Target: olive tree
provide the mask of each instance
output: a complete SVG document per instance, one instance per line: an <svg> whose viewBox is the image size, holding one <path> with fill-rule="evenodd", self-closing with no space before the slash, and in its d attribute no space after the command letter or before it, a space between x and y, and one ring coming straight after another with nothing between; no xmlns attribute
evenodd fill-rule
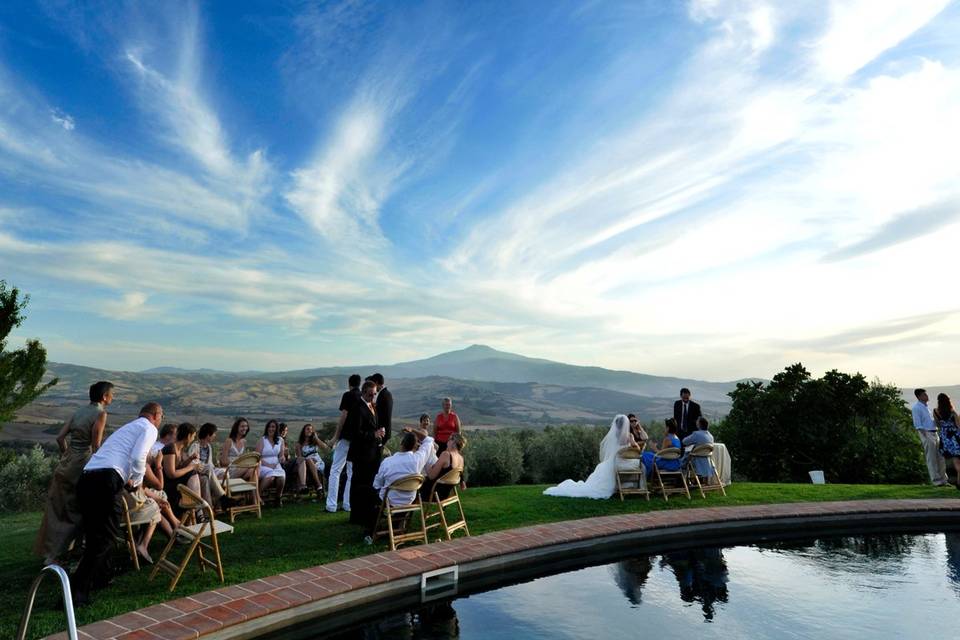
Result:
<svg viewBox="0 0 960 640"><path fill-rule="evenodd" d="M15 287L8 288L6 281L0 280L0 424L13 419L17 410L33 401L50 387L57 383L57 378L42 384L46 362L46 350L38 340L28 340L23 348L8 351L7 340L12 330L21 325L25 317L23 313L30 296L24 295Z"/></svg>

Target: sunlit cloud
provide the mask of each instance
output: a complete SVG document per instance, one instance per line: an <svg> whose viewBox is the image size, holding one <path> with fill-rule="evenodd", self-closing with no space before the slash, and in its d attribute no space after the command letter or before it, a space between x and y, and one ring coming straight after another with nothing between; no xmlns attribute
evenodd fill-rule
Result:
<svg viewBox="0 0 960 640"><path fill-rule="evenodd" d="M945 363L959 356L957 307L938 291L955 268L952 247L960 241L960 47L960 6L946 1L778 3L755 0L695 0L685 5L614 3L493 11L481 5L377 5L339 1L283 13L263 5L236 12L193 2L64 12L40 38L57 47L78 47L74 83L103 89L70 96L61 76L46 74L37 53L0 57L0 269L45 293L32 322L49 335L53 359L81 358L84 333L138 331L153 357L227 369L242 359L236 340L275 366L411 359L474 342L565 361L712 379L770 375L789 361L803 360L813 368L849 368L905 383L950 379ZM90 318L61 329L57 310L73 309L82 298L91 301ZM112 340L127 364L139 357L132 339ZM188 323L204 351L170 327Z"/></svg>

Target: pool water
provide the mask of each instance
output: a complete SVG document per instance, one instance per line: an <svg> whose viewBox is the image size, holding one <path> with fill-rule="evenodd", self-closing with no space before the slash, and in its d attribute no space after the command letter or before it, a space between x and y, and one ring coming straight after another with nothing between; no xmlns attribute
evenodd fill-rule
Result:
<svg viewBox="0 0 960 640"><path fill-rule="evenodd" d="M643 637L654 638L867 638L928 639L932 637L953 637L960 614L960 533L918 535L871 535L725 548L709 547L635 558L543 578L461 598L367 624L333 636L339 640L362 638L470 639Z"/></svg>

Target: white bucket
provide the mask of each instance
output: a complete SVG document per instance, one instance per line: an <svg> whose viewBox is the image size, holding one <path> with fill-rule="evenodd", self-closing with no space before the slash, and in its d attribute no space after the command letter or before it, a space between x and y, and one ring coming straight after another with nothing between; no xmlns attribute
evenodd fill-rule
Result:
<svg viewBox="0 0 960 640"><path fill-rule="evenodd" d="M823 470L814 470L808 472L811 480L813 484L818 484L820 485L825 484L825 479Z"/></svg>

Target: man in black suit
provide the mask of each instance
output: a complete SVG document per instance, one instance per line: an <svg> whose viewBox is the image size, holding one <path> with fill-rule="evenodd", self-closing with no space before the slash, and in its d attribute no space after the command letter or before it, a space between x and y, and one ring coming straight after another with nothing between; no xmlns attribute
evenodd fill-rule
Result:
<svg viewBox="0 0 960 640"><path fill-rule="evenodd" d="M361 387L361 399L357 405L358 419L355 425L355 434L349 445L348 460L353 464L353 475L350 496L351 509L350 522L367 527L372 517L371 512L376 508L378 497L373 482L379 468L385 431L377 425L376 410L373 402L377 384L368 379Z"/></svg>
<svg viewBox="0 0 960 640"><path fill-rule="evenodd" d="M680 400L676 401L674 405L674 417L678 426L678 436L681 440L692 433L697 430L697 421L701 416L701 408L699 404L691 400L691 394L690 390L686 388L682 388L680 392Z"/></svg>
<svg viewBox="0 0 960 640"><path fill-rule="evenodd" d="M385 386L385 381L383 375L379 373L374 373L366 379L372 381L377 385L376 390L375 406L377 422L378 426L385 431L382 440L385 443L390 440L391 435L393 404L392 394Z"/></svg>

